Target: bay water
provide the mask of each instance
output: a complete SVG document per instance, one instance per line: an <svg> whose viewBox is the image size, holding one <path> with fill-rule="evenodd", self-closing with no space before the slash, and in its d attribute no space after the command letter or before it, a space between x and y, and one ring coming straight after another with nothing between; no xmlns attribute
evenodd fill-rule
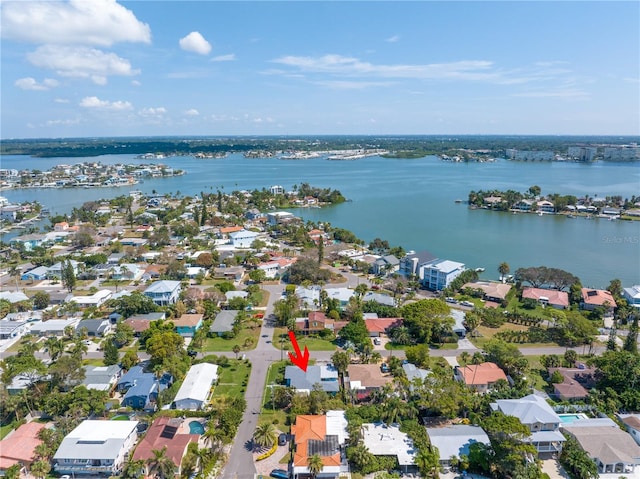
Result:
<svg viewBox="0 0 640 479"><path fill-rule="evenodd" d="M306 220L330 223L334 226L348 229L367 242L378 237L409 250L427 250L439 257L462 262L469 268L486 268L480 278L497 279L497 265L506 261L514 272L519 267L544 265L564 269L578 276L586 287L606 287L611 279L621 279L625 287L640 283L640 222L599 219L569 218L559 215L512 214L471 209L455 200L466 200L470 190L511 189L523 192L533 185L541 186L542 194L555 193L604 197L613 195L640 196L640 163L513 162L500 159L491 163L450 163L431 156L419 159L390 159L370 157L354 161L328 161L324 157L306 160L256 159L244 158L240 153L220 159L197 159L193 157L171 157L152 162L186 170L184 177L145 179L143 183L128 187L77 189L7 189L0 193L12 202L38 201L53 213L67 213L84 202L126 194L135 189L148 193L176 193L191 195L207 192L260 189L280 184L287 189L302 182L340 190L350 202L323 208L300 208L292 211ZM55 165L88 162L140 164L151 162L128 155L114 155L86 158L36 158L9 155L0 157L0 168L47 170ZM3 236L5 241L18 233L12 232Z"/></svg>

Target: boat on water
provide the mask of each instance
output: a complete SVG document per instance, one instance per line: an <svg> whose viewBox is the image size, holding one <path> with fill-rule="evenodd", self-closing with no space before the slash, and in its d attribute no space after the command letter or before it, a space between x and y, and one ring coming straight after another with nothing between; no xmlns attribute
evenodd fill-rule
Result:
<svg viewBox="0 0 640 479"><path fill-rule="evenodd" d="M575 219L577 217L574 215L571 214L567 215L567 218Z"/></svg>
<svg viewBox="0 0 640 479"><path fill-rule="evenodd" d="M479 273L484 272L485 270L485 268L483 267L477 267L479 268L475 268L475 271Z"/></svg>
<svg viewBox="0 0 640 479"><path fill-rule="evenodd" d="M543 216L543 212L539 211L541 212L538 212L538 216Z"/></svg>
<svg viewBox="0 0 640 479"><path fill-rule="evenodd" d="M456 198L455 203L461 203L464 201L461 199L457 199Z"/></svg>

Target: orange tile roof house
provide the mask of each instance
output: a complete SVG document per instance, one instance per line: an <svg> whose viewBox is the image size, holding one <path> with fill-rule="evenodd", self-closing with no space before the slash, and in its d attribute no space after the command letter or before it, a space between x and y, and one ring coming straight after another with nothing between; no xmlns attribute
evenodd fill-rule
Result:
<svg viewBox="0 0 640 479"><path fill-rule="evenodd" d="M617 305L610 291L585 288L582 288L582 300L580 306L582 309L589 310L593 310L598 307L603 307L607 308L608 312L613 312Z"/></svg>
<svg viewBox="0 0 640 479"><path fill-rule="evenodd" d="M512 288L511 284L496 282L484 282L480 281L478 282L473 282L464 284L462 289L466 288L479 289L483 291L485 300L500 302L506 299L507 295Z"/></svg>
<svg viewBox="0 0 640 479"><path fill-rule="evenodd" d="M563 291L544 289L539 288L525 287L522 294L523 299L527 298L536 300L538 302L543 305L549 305L557 309L565 309L569 307L569 301L568 294Z"/></svg>
<svg viewBox="0 0 640 479"><path fill-rule="evenodd" d="M338 477L341 472L349 472L344 449L346 440L348 436L347 429L347 421L343 410L327 411L326 415L301 415L296 417L296 422L291 428L291 433L293 437L294 450L293 457L293 479L310 476L307 459L315 454L319 454L323 461L322 478Z"/></svg>
<svg viewBox="0 0 640 479"><path fill-rule="evenodd" d="M45 428L45 424L33 422L22 425L6 438L0 441L0 470L5 470L15 464L21 464L28 467L35 461L34 452L35 448L43 442L38 437L38 433Z"/></svg>
<svg viewBox="0 0 640 479"><path fill-rule="evenodd" d="M200 434L190 434L185 432L185 426L187 426L181 418L158 417L150 426L144 438L137 447L133 455L134 460L146 460L154 457L152 450L161 450L166 447L166 454L177 467L177 473L180 474L180 468L182 460L186 453L189 443L197 443L200 437Z"/></svg>
<svg viewBox="0 0 640 479"><path fill-rule="evenodd" d="M464 367L456 367L455 372L456 379L464 383L478 392L484 393L488 391L494 383L500 380L508 380L506 375L503 370L498 367L495 363L490 362L486 362L478 365L468 365Z"/></svg>
<svg viewBox="0 0 640 479"><path fill-rule="evenodd" d="M401 326L403 322L403 318L373 318L371 319L365 319L365 325L370 337L378 337L389 332L389 330L396 327Z"/></svg>

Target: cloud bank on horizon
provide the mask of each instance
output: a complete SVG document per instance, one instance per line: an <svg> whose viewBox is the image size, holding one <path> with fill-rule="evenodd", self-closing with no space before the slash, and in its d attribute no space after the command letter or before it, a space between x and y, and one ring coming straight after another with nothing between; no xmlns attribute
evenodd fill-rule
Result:
<svg viewBox="0 0 640 479"><path fill-rule="evenodd" d="M640 5L636 2L496 2L462 2L352 3L166 1L134 2L107 0L8 1L0 3L2 92L1 138L144 135L456 134L640 134Z"/></svg>

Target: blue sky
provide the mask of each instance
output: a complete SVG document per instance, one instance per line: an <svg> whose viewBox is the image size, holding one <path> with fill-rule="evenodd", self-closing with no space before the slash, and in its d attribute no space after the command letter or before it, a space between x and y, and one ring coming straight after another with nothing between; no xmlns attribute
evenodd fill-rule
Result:
<svg viewBox="0 0 640 479"><path fill-rule="evenodd" d="M1 138L166 135L457 134L640 134L640 2L420 2L293 2L141 1L77 0L1 2Z"/></svg>

